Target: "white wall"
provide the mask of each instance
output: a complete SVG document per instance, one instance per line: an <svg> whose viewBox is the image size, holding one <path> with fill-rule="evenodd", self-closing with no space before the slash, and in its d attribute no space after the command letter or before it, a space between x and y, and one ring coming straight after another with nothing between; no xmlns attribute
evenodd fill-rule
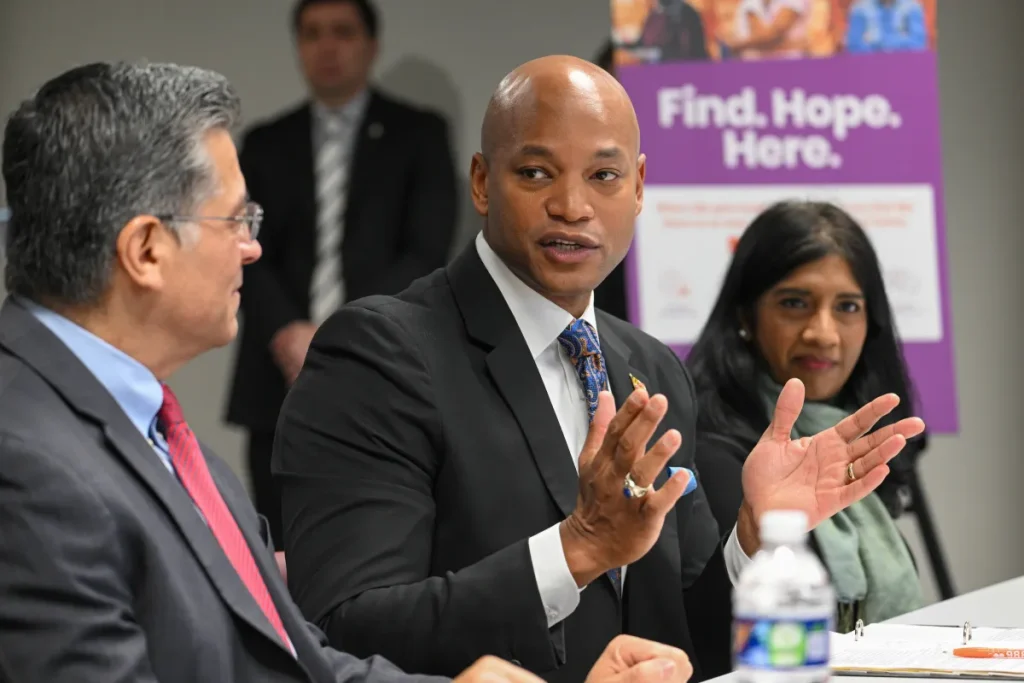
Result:
<svg viewBox="0 0 1024 683"><path fill-rule="evenodd" d="M1013 202L1024 188L1019 87L1024 81L1024 62L1018 53L1020 28L1024 23L1024 3L1017 0L940 0L940 73L954 323L963 428L961 436L936 439L922 466L958 585L963 591L1024 573L1024 545L1017 528L1024 515L1024 498L1016 491L1024 476L1024 461L1015 427L1020 421L1024 366L1018 359L1024 331L1020 300L1024 276L1018 264L1024 241ZM73 65L93 60L146 58L199 64L222 71L238 85L249 120L266 116L302 97L303 89L295 69L288 28L290 0L87 0L9 0L0 4L0 112L8 112L44 80ZM376 74L385 86L412 99L441 108L452 120L459 165L467 170L487 98L501 76L522 61L544 54L565 53L591 58L608 32L608 3L601 0L430 0L380 0L384 24L383 49ZM224 349L206 355L174 377L173 385L187 407L194 429L239 467L242 436L221 422L232 349ZM464 201L463 240L477 228L468 203ZM904 525L913 545L918 543L913 523Z"/></svg>
<svg viewBox="0 0 1024 683"><path fill-rule="evenodd" d="M938 439L923 461L923 475L931 495L958 589L971 589L1024 573L1024 539L1019 532L1019 521L1024 518L1024 499L1017 486L1024 478L1024 461L1019 430L1024 367L1020 353L1024 322L1021 303L1024 279L1018 260L1024 249L1017 199L1024 188L1024 138L1020 126L1024 111L1018 91L1024 80L1024 63L1019 54L1019 28L1024 20L1024 3L1011 0L939 0L939 52L944 173L956 359L963 430L958 437Z"/></svg>

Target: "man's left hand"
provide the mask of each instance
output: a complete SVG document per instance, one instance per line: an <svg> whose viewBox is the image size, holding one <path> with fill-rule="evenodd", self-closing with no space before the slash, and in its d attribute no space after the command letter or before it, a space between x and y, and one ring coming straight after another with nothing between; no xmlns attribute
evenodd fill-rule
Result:
<svg viewBox="0 0 1024 683"><path fill-rule="evenodd" d="M669 681L673 683L687 683L693 672L692 666L685 652L673 647L627 635L619 635L607 647L588 675L585 683L642 683L646 681Z"/></svg>
<svg viewBox="0 0 1024 683"><path fill-rule="evenodd" d="M922 433L925 427L924 422L917 417L907 418L864 436L883 417L892 411L899 403L898 395L888 394L877 398L831 428L810 437L791 440L791 432L804 403L804 386L799 380L790 379L777 400L773 420L745 462L742 477L744 497L737 528L739 544L749 556L759 548L757 523L762 513L775 509L791 509L806 512L810 529L866 496L880 485L889 472L887 463L903 449L907 440ZM853 479L848 474L852 463Z"/></svg>

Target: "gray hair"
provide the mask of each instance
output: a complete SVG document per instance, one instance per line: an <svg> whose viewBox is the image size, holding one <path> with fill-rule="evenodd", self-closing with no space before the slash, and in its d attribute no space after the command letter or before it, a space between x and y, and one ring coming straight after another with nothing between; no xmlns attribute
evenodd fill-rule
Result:
<svg viewBox="0 0 1024 683"><path fill-rule="evenodd" d="M137 215L186 215L195 211L215 188L214 168L205 150L204 137L214 129L233 130L240 120L240 100L225 76L201 68L164 64L94 63L69 70L48 82L10 116L4 132L2 169L11 211L6 238L5 287L12 293L37 301L48 301L70 306L95 303L109 286L114 264L117 237L125 224Z"/></svg>

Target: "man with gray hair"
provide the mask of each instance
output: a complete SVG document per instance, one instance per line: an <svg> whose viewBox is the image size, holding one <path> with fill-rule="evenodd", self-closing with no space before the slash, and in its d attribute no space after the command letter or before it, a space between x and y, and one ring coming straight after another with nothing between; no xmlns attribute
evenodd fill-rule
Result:
<svg viewBox="0 0 1024 683"><path fill-rule="evenodd" d="M428 678L408 676L379 656L361 660L327 647L323 635L303 621L275 565L266 520L257 515L230 469L197 441L165 379L194 357L235 337L243 266L259 258L260 208L249 201L230 132L239 117L239 99L223 76L201 69L159 64L141 65L97 63L73 69L50 81L12 114L3 137L3 175L12 209L7 239L6 285L11 295L0 309L0 660L5 681L210 683L290 681L394 683ZM633 639L617 641L589 675L592 683L626 682L655 671L681 683L690 673L685 655L673 648ZM507 662L484 657L458 677L466 683L491 680L529 683L537 679Z"/></svg>

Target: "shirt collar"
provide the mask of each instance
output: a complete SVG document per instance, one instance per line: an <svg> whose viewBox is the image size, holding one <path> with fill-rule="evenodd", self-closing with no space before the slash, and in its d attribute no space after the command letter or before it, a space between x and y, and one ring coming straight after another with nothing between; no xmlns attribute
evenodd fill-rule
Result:
<svg viewBox="0 0 1024 683"><path fill-rule="evenodd" d="M313 101L312 109L317 119L321 122L328 119L335 119L339 118L350 124L361 120L369 101L370 91L365 88L340 107L328 107L317 100Z"/></svg>
<svg viewBox="0 0 1024 683"><path fill-rule="evenodd" d="M66 318L31 301L19 298L19 302L38 320L65 344L107 390L141 433L147 437L163 401L163 387L150 370L133 358Z"/></svg>
<svg viewBox="0 0 1024 683"><path fill-rule="evenodd" d="M475 246L485 268L499 289L525 339L531 354L535 361L575 319L572 315L534 290L515 275L487 243L481 231L475 239ZM582 317L598 332L594 307L593 292Z"/></svg>

